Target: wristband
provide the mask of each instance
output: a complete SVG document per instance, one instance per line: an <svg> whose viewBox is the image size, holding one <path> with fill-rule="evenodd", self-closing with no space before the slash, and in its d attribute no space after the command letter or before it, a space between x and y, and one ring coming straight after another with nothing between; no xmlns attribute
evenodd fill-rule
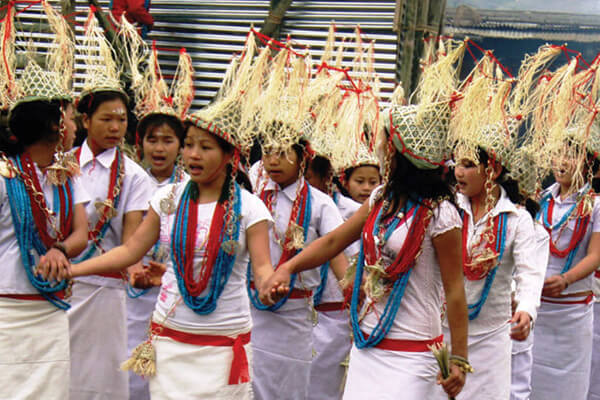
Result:
<svg viewBox="0 0 600 400"><path fill-rule="evenodd" d="M68 260L69 256L68 258L66 247L64 243L59 241L58 241L51 245L51 248L56 249L63 253L63 254Z"/></svg>
<svg viewBox="0 0 600 400"><path fill-rule="evenodd" d="M475 371L474 370L467 359L463 357L456 355L450 355L449 360L451 362L457 366L465 375L468 373L472 373Z"/></svg>

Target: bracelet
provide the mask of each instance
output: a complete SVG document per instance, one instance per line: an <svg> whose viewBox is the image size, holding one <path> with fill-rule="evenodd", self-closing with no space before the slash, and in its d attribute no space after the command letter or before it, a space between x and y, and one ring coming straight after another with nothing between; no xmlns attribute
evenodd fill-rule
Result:
<svg viewBox="0 0 600 400"><path fill-rule="evenodd" d="M456 355L450 355L449 360L457 366L465 375L468 373L472 373L475 371L474 370L467 359L463 357Z"/></svg>
<svg viewBox="0 0 600 400"><path fill-rule="evenodd" d="M51 248L56 249L63 253L63 254L67 259L69 258L67 252L65 244L62 242L58 241L53 244L52 244Z"/></svg>
<svg viewBox="0 0 600 400"><path fill-rule="evenodd" d="M566 284L565 289L567 289L570 284L568 279L567 278L564 273L560 274L561 278L562 277Z"/></svg>

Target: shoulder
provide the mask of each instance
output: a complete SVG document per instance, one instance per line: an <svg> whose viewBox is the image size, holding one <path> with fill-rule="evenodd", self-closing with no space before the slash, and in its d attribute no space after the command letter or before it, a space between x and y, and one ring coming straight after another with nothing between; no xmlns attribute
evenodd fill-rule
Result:
<svg viewBox="0 0 600 400"><path fill-rule="evenodd" d="M150 177L148 175L147 171L146 171L138 164L126 155L124 155L124 163L127 174L125 175L129 175L142 177L150 181Z"/></svg>

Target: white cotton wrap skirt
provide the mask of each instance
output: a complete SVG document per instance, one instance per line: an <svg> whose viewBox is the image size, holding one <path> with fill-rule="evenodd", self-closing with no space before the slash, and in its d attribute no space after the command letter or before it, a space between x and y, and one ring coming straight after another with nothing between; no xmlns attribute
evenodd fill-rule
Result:
<svg viewBox="0 0 600 400"><path fill-rule="evenodd" d="M600 400L600 303L596 302L593 306L594 320L593 345L592 358L592 363L590 377L590 384L588 396L588 400Z"/></svg>
<svg viewBox="0 0 600 400"><path fill-rule="evenodd" d="M73 400L129 400L128 381L128 373L120 370L120 364L128 358L127 343L126 296L124 286L120 283L114 287L100 286L91 283L76 281L73 286L72 306L68 313L70 326L71 348L71 386L70 395Z"/></svg>
<svg viewBox="0 0 600 400"><path fill-rule="evenodd" d="M347 379L343 396L343 400L363 400L367 399L390 400L418 400L431 399L436 390L436 382L438 371L437 363L432 353L428 351L418 352L395 351L376 348L369 348L359 349L353 345L350 354L350 359Z"/></svg>
<svg viewBox="0 0 600 400"><path fill-rule="evenodd" d="M591 364L591 352L593 340L593 304L556 304L542 301L538 314L535 330L535 339L533 349L532 387L531 400L543 400L586 399L588 392ZM569 298L569 301L576 301L576 298Z"/></svg>
<svg viewBox="0 0 600 400"><path fill-rule="evenodd" d="M252 400L252 391L251 382L233 384L229 385L229 380L234 354L232 346L215 346L184 343L165 336L155 336L152 341L156 352L156 375L149 379L150 396L152 400L210 399L219 400ZM169 328L192 334L235 337L239 335L247 334L247 331L209 332L183 331L164 323ZM250 376L252 376L252 352L250 342L243 346L246 354Z"/></svg>
<svg viewBox="0 0 600 400"><path fill-rule="evenodd" d="M66 313L44 300L25 300L0 297L0 399L21 400L31 399L62 400L69 398L69 325Z"/></svg>
<svg viewBox="0 0 600 400"><path fill-rule="evenodd" d="M312 341L312 314L306 299L288 299L287 302L302 302L301 308L283 309L274 312L258 310L252 306L253 331L251 343L254 357L253 370L253 386L255 398L259 400L273 400L277 399L296 400L305 400L308 394L309 380L313 348ZM286 303L282 308L291 305Z"/></svg>
<svg viewBox="0 0 600 400"><path fill-rule="evenodd" d="M127 297L126 303L127 307L127 353L129 356L136 347L147 339L150 320L155 307L156 300L161 287L153 287L142 295L136 298ZM129 391L131 400L150 400L150 395L148 385L148 380L137 375L130 371L129 374Z"/></svg>
<svg viewBox="0 0 600 400"><path fill-rule="evenodd" d="M511 352L510 325L506 324L490 332L468 336L468 359L474 370L473 374L468 374L465 385L460 393L455 399L460 400L508 400L510 396L511 372ZM442 388L438 385L437 394L434 398L438 400L447 400L447 396ZM449 330L444 327L444 336L449 337Z"/></svg>
<svg viewBox="0 0 600 400"><path fill-rule="evenodd" d="M520 341L512 340L511 374L511 391L510 400L529 400L531 392L531 375L533 359L532 351L534 340L534 334L532 330L526 340Z"/></svg>
<svg viewBox="0 0 600 400"><path fill-rule="evenodd" d="M311 366L308 399L315 400L340 400L343 392L343 385L346 369L342 364L347 358L352 346L351 332L349 322L349 314L347 310L338 310L318 312L318 323L313 329L312 334L313 346L315 353Z"/></svg>

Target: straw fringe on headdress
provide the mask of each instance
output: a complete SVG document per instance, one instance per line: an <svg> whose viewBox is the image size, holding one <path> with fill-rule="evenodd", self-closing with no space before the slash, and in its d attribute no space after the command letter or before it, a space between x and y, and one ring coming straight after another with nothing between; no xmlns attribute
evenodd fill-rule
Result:
<svg viewBox="0 0 600 400"><path fill-rule="evenodd" d="M389 139L384 137L377 141L391 140L398 151L408 158L419 169L435 169L442 165L449 157L449 150L447 144L447 138L450 121L450 106L458 84L458 72L461 65L465 50L465 43L448 40L444 43L440 42L437 60L429 65L425 66L416 90L412 97L416 100L417 105L400 106L394 105L384 112L383 121L390 135Z"/></svg>
<svg viewBox="0 0 600 400"><path fill-rule="evenodd" d="M115 91L125 94L122 83L120 79L120 70L115 60L115 51L105 37L100 27L92 9L90 9L85 25L85 32L82 45L83 53L83 59L85 66L85 75L80 100L81 101L94 92L107 91Z"/></svg>
<svg viewBox="0 0 600 400"><path fill-rule="evenodd" d="M186 120L192 123L196 126L220 137L237 148L243 156L248 154L256 134L251 128L253 120L249 113L242 117L243 107L246 97L256 95L252 81L258 79L269 56L268 51L263 51L259 56L255 57L257 49L254 32L252 28L248 35L243 53L238 57L233 58L227 70L220 89L213 102L200 110L187 117ZM245 124L241 121L246 118Z"/></svg>
<svg viewBox="0 0 600 400"><path fill-rule="evenodd" d="M455 159L468 159L478 163L479 159L478 150L483 149L492 158L508 169L520 167L514 163L530 155L514 156L517 148L520 126L538 106L539 97L533 93L542 71L561 53L552 46L546 45L540 48L536 54L524 58L517 79L507 76L491 52L486 52L471 74L471 81L467 86L459 103L451 127L451 142L455 146ZM521 142L531 142L530 139L520 138Z"/></svg>

